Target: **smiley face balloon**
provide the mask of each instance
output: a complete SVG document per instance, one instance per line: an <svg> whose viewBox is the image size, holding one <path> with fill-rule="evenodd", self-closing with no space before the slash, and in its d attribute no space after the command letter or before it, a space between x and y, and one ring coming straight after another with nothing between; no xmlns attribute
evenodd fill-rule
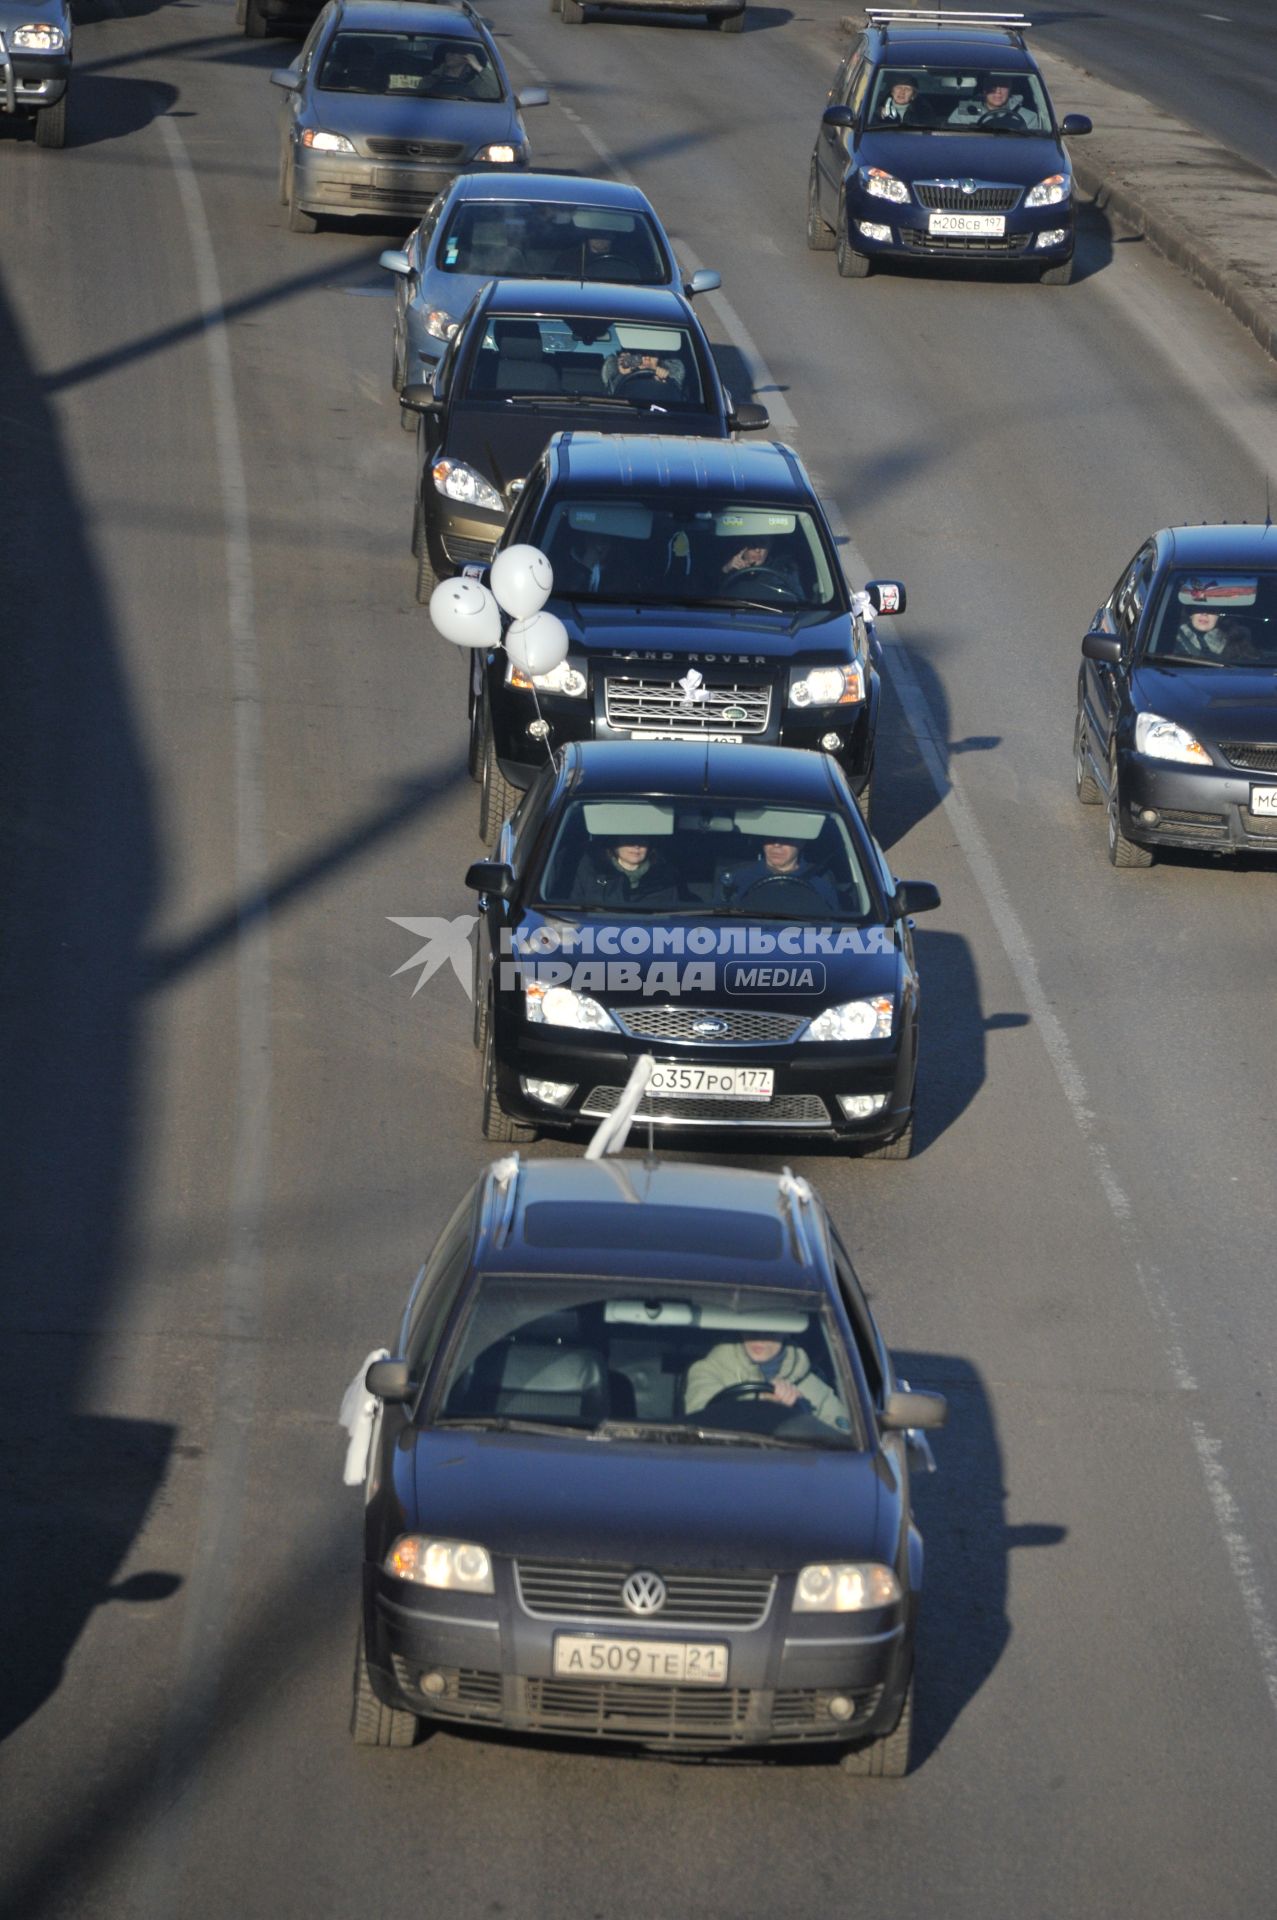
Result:
<svg viewBox="0 0 1277 1920"><path fill-rule="evenodd" d="M432 593L429 604L430 619L436 630L442 637L458 646L466 648L490 648L500 644L502 627L500 610L492 592L478 581L460 576L440 582Z"/></svg>
<svg viewBox="0 0 1277 1920"><path fill-rule="evenodd" d="M541 611L525 619L514 622L506 633L506 651L513 664L534 678L548 673L568 657L569 643L567 632L562 622L551 613Z"/></svg>
<svg viewBox="0 0 1277 1920"><path fill-rule="evenodd" d="M553 589L553 569L546 555L537 548L524 544L516 544L498 553L492 565L490 575L492 591L502 609L516 619L527 619L541 610Z"/></svg>

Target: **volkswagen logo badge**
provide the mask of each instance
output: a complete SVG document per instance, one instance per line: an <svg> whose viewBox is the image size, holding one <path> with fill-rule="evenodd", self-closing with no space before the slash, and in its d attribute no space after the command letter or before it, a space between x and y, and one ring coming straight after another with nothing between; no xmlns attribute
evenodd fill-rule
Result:
<svg viewBox="0 0 1277 1920"><path fill-rule="evenodd" d="M728 1032L728 1022L719 1015L707 1015L693 1021L692 1032L697 1038L718 1038Z"/></svg>
<svg viewBox="0 0 1277 1920"><path fill-rule="evenodd" d="M657 1573L638 1569L625 1580L621 1591L623 1603L630 1612L637 1615L650 1615L659 1612L665 1605L667 1594L665 1583Z"/></svg>

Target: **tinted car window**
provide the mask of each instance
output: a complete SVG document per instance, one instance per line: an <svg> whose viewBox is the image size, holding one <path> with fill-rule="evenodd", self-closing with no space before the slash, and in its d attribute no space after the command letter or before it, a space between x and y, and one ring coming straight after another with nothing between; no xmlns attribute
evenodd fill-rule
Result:
<svg viewBox="0 0 1277 1920"><path fill-rule="evenodd" d="M656 286L667 282L670 270L651 220L641 213L516 201L461 202L441 240L435 264L444 272L549 279L594 280Z"/></svg>
<svg viewBox="0 0 1277 1920"><path fill-rule="evenodd" d="M504 97L500 76L481 43L425 34L345 30L337 33L328 47L316 84L320 90L371 95L400 95L497 103Z"/></svg>
<svg viewBox="0 0 1277 1920"><path fill-rule="evenodd" d="M467 397L503 401L511 397L558 395L611 398L644 407L656 404L668 411L706 411L707 407L697 355L690 335L684 327L562 317L503 316L491 318L471 359L466 386Z"/></svg>
<svg viewBox="0 0 1277 1920"><path fill-rule="evenodd" d="M1149 655L1185 664L1221 667L1251 666L1271 669L1277 666L1277 571L1267 573L1198 569L1174 572L1168 580L1148 648Z"/></svg>

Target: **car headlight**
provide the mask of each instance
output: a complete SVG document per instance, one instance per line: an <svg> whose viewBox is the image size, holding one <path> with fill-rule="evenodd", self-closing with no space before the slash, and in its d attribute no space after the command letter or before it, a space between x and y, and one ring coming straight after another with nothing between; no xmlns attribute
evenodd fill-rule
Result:
<svg viewBox="0 0 1277 1920"><path fill-rule="evenodd" d="M1030 190L1026 197L1025 205L1029 208L1041 207L1060 204L1068 200L1070 196L1071 183L1068 174L1057 173L1049 176Z"/></svg>
<svg viewBox="0 0 1277 1920"><path fill-rule="evenodd" d="M323 130L307 129L301 133L301 144L316 151L335 153L354 153L355 149L351 141L344 136Z"/></svg>
<svg viewBox="0 0 1277 1920"><path fill-rule="evenodd" d="M616 1031L612 1018L603 1006L590 996L562 986L549 986L535 981L525 986L525 1004L528 1021L590 1031Z"/></svg>
<svg viewBox="0 0 1277 1920"><path fill-rule="evenodd" d="M60 28L52 24L32 22L15 29L11 36L11 45L30 51L49 52L62 50L66 43L65 35Z"/></svg>
<svg viewBox="0 0 1277 1920"><path fill-rule="evenodd" d="M588 684L586 675L565 660L545 674L530 676L507 659L506 683L517 689L527 691L533 690L554 692L573 698L581 697L586 693Z"/></svg>
<svg viewBox="0 0 1277 1920"><path fill-rule="evenodd" d="M849 665L813 669L791 680L789 691L789 705L799 707L862 703L865 697L864 669L861 661L855 660Z"/></svg>
<svg viewBox="0 0 1277 1920"><path fill-rule="evenodd" d="M881 168L871 167L862 170L861 179L866 192L872 196L896 203L907 204L910 198L910 192L907 185Z"/></svg>
<svg viewBox="0 0 1277 1920"><path fill-rule="evenodd" d="M801 1039L814 1042L867 1040L888 1038L892 1034L894 1017L894 1000L889 995L847 1002L826 1009L814 1018Z"/></svg>
<svg viewBox="0 0 1277 1920"><path fill-rule="evenodd" d="M1185 728L1157 714L1142 712L1135 717L1135 751L1150 757L1184 764L1209 766L1213 764L1207 751Z"/></svg>
<svg viewBox="0 0 1277 1920"><path fill-rule="evenodd" d="M404 1535L397 1539L384 1560L384 1570L395 1577L431 1588L492 1595L494 1588L491 1559L486 1549L477 1544L417 1535Z"/></svg>
<svg viewBox="0 0 1277 1920"><path fill-rule="evenodd" d="M444 341L451 339L457 330L458 322L444 309L435 308L428 311L424 320L424 331L432 337Z"/></svg>
<svg viewBox="0 0 1277 1920"><path fill-rule="evenodd" d="M892 1568L876 1563L831 1563L805 1566L798 1575L793 1610L808 1612L859 1612L887 1606L898 1602L902 1596L899 1582Z"/></svg>
<svg viewBox="0 0 1277 1920"><path fill-rule="evenodd" d="M437 490L450 499L503 513L505 504L496 488L486 479L466 463L444 457L435 462L432 468L432 477Z"/></svg>
<svg viewBox="0 0 1277 1920"><path fill-rule="evenodd" d="M512 164L521 156L523 149L510 143L493 143L479 150L475 157L479 161L484 161L497 164Z"/></svg>

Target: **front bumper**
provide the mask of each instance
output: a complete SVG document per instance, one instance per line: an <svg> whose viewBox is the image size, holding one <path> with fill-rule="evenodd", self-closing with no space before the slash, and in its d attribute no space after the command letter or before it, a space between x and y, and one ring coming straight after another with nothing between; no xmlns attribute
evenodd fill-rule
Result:
<svg viewBox="0 0 1277 1920"><path fill-rule="evenodd" d="M906 205L887 201L854 186L847 188L846 204L850 236L855 250L871 257L1015 263L1045 266L1057 265L1073 256L1075 240L1074 208L1069 203L1032 209L1018 206L1005 213L1005 228L1002 236L934 235L929 230L929 211L914 200ZM863 223L888 230L890 238L872 237L863 231ZM1038 246L1038 235L1061 232L1064 237L1047 246Z"/></svg>
<svg viewBox="0 0 1277 1920"><path fill-rule="evenodd" d="M482 1602L445 1593L427 1599L365 1564L364 1606L366 1654L374 1690L386 1704L429 1719L551 1735L616 1740L633 1746L708 1751L773 1744L853 1745L889 1731L897 1722L909 1678L913 1632L911 1610L903 1605L852 1624L836 1616L806 1616L801 1626L789 1618L788 1597L756 1628L669 1628L664 1633L619 1620L534 1618L520 1607L508 1569L498 1570L499 1594ZM729 1645L727 1685L695 1686L557 1678L553 1671L554 1639L563 1632L653 1641L712 1641ZM835 1695L853 1703L850 1719L837 1719L828 1707ZM426 1676L434 1677L435 1692L422 1686Z"/></svg>
<svg viewBox="0 0 1277 1920"><path fill-rule="evenodd" d="M465 565L490 566L508 516L508 512L497 513L451 500L439 492L430 476L426 475L422 484L424 489L426 541L432 565L441 579L459 573Z"/></svg>
<svg viewBox="0 0 1277 1920"><path fill-rule="evenodd" d="M371 158L360 155L317 152L295 141L292 151L297 204L308 213L352 218L362 214L395 213L420 218L439 194L447 190L459 174L478 170L468 162L415 162L407 158ZM516 163L499 171L522 171L526 163Z"/></svg>
<svg viewBox="0 0 1277 1920"><path fill-rule="evenodd" d="M1252 789L1277 790L1277 775L1186 766L1150 759L1129 749L1119 752L1118 767L1119 810L1124 833L1135 842L1154 845L1277 854L1277 816L1256 815L1251 809Z"/></svg>
<svg viewBox="0 0 1277 1920"><path fill-rule="evenodd" d="M56 105L67 91L71 69L71 52L35 53L7 47L0 55L0 114L25 114Z"/></svg>

